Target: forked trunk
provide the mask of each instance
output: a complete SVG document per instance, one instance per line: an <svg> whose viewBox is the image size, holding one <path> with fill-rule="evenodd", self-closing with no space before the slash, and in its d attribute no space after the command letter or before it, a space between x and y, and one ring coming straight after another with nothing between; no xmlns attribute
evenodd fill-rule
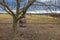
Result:
<svg viewBox="0 0 60 40"><path fill-rule="evenodd" d="M19 26L22 27L26 27L26 20L24 15L19 21Z"/></svg>

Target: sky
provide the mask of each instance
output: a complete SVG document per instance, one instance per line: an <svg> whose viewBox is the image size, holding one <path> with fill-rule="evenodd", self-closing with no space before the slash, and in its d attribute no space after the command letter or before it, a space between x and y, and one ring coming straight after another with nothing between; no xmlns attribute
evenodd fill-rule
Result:
<svg viewBox="0 0 60 40"><path fill-rule="evenodd" d="M49 0L36 0L39 1L44 2L47 1L51 1Z"/></svg>
<svg viewBox="0 0 60 40"><path fill-rule="evenodd" d="M12 10L13 9L13 10L17 8L15 7L16 6L16 1L15 0L5 0ZM25 1L20 4L21 8L23 8L25 4L26 5L27 4L27 0ZM49 2L49 1L55 1L55 0L36 0L41 2ZM35 8L35 9L33 9L33 8L29 9L29 12L30 10L35 10L36 11L36 10L40 10ZM2 0L0 0L1 2ZM0 11L1 12L1 10ZM39 7L38 8L39 8ZM1 8L0 8L1 9Z"/></svg>

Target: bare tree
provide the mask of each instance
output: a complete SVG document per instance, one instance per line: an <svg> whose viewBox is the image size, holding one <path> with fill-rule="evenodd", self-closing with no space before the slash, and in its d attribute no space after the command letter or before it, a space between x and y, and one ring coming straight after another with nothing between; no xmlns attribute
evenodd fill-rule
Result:
<svg viewBox="0 0 60 40"><path fill-rule="evenodd" d="M3 6L0 6L1 8L13 17L13 33L14 37L13 35L14 39L16 37L17 29L17 25L18 21L20 21L20 25L21 24L23 20L21 19L25 18L26 10L27 12L28 8L37 0L28 0L27 6L26 4L21 10L20 5L21 0L16 0L16 5L17 3L16 8L16 13L13 12L5 1L5 0L2 1L4 2L0 2L0 4ZM52 5L46 5L45 3L39 2L43 4L44 5L37 4L38 5L43 6L43 5L47 6L47 10L48 9L50 8L48 7ZM53 5L54 6L58 7L59 9L60 7L59 6ZM50 9L50 11L51 11L51 10Z"/></svg>
<svg viewBox="0 0 60 40"><path fill-rule="evenodd" d="M25 16L27 9L37 0L28 0L27 6L26 4L21 10L20 8L20 4L21 0L16 0L17 5L15 6L17 6L16 9L16 13L13 12L9 7L5 1L5 0L2 1L4 2L0 2L0 4L3 6L0 6L1 8L13 17L13 34L14 36L13 37L15 38L17 31L17 25L18 21L25 17ZM20 15L21 15L21 16L20 17Z"/></svg>

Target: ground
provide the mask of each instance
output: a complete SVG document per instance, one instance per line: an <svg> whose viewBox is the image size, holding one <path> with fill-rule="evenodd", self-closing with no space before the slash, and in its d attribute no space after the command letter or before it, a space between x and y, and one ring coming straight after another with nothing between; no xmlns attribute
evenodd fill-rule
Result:
<svg viewBox="0 0 60 40"><path fill-rule="evenodd" d="M56 18L50 16L42 15L26 15L27 25L27 27L19 27L18 25L17 30L17 37L16 38L20 40L60 40L60 20ZM11 25L12 21L12 17L10 15L6 14L0 14L0 40L12 40L12 23Z"/></svg>

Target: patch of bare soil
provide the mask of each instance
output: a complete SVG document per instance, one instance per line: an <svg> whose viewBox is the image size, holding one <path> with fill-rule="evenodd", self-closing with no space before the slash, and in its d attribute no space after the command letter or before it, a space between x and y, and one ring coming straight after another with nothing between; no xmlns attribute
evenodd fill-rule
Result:
<svg viewBox="0 0 60 40"><path fill-rule="evenodd" d="M27 27L17 27L17 37L15 37L19 40L60 40L60 24L34 24L30 23L32 24L27 24ZM0 40L12 40L12 24L0 24Z"/></svg>

